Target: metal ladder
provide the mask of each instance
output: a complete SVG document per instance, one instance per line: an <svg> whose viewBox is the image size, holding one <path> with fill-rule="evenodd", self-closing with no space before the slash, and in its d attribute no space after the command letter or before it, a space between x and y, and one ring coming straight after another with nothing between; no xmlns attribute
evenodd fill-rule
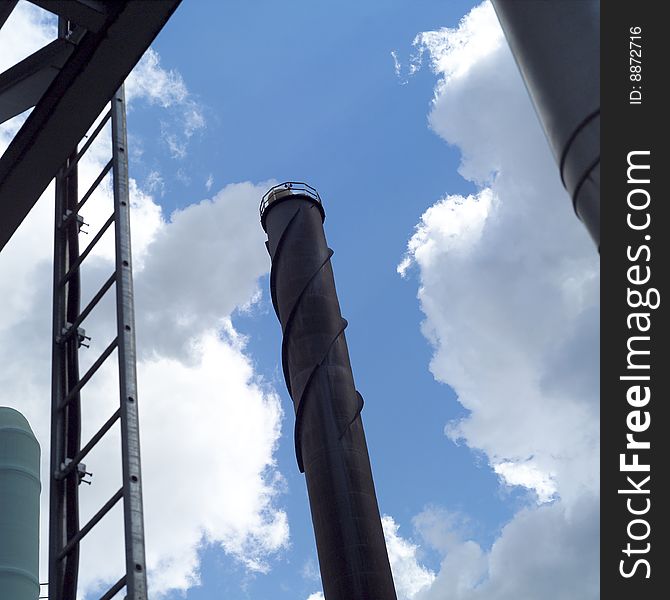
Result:
<svg viewBox="0 0 670 600"><path fill-rule="evenodd" d="M57 174L54 247L53 320L50 497L49 545L49 600L76 600L80 542L119 501L123 503L125 542L125 573L99 600L110 600L125 588L127 600L147 600L147 593L137 399L135 331L130 232L126 116L124 91L122 86L112 99L109 110L78 152L73 153ZM80 527L78 487L87 473L82 461L118 421L120 426L121 439L122 485L86 524ZM92 437L81 446L81 391L113 352L117 351L120 398L118 408ZM79 376L79 349L89 339L81 325L112 287L116 289L116 336L83 375ZM112 224L114 228L115 269L84 309L80 307L81 265ZM79 252L79 233L83 220L79 212L111 170L113 181L113 212L83 252ZM112 156L81 200L78 195L77 164L110 119L112 134Z"/></svg>

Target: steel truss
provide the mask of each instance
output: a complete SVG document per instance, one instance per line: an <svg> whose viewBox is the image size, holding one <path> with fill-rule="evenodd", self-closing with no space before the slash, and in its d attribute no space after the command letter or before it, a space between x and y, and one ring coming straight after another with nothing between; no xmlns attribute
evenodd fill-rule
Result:
<svg viewBox="0 0 670 600"><path fill-rule="evenodd" d="M0 159L0 251L7 243L51 180L56 177L56 197L53 306L51 441L48 599L55 600L76 600L81 542L115 506L123 505L125 542L125 571L101 599L110 600L124 590L128 600L147 599L137 402L131 248L130 243L125 107L122 83L182 0L28 0L59 17L58 38L0 74L0 123L34 107ZM87 473L83 461L107 434L120 431L122 476L121 486L86 524L80 524L79 487ZM94 435L82 445L82 391L106 361L114 358L118 360L119 406ZM114 339L84 374L80 375L79 351L88 338L83 328L91 312L115 288L116 328ZM82 265L106 232L114 229L115 267L110 276L86 306L81 307ZM79 232L83 221L80 210L111 171L113 182L113 212L88 246L79 251ZM78 188L78 162L110 120L112 132L111 158L89 190L80 196ZM18 0L0 0L0 28L12 26L8 19ZM112 97L109 110L84 144L80 143ZM85 407L96 401L94 397L86 397Z"/></svg>
<svg viewBox="0 0 670 600"><path fill-rule="evenodd" d="M4 247L67 158L72 149L81 139L179 5L182 0L29 0L34 4L54 13L71 24L69 31L0 75L0 123L34 106L33 110L0 159L0 250ZM4 25L16 4L16 0L0 0L0 28Z"/></svg>

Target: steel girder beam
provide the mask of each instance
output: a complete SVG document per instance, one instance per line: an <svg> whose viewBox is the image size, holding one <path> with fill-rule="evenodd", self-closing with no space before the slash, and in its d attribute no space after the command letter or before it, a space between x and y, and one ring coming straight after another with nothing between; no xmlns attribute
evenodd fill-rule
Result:
<svg viewBox="0 0 670 600"><path fill-rule="evenodd" d="M0 159L0 250L4 247L56 173L107 103L178 6L182 0L127 0L107 4L109 12L102 27L97 32L87 31L7 149Z"/></svg>
<svg viewBox="0 0 670 600"><path fill-rule="evenodd" d="M2 27L15 7L19 0L2 0L0 3L0 29Z"/></svg>
<svg viewBox="0 0 670 600"><path fill-rule="evenodd" d="M65 39L56 39L0 75L0 124L36 105L54 80L73 51L75 47L73 43Z"/></svg>
<svg viewBox="0 0 670 600"><path fill-rule="evenodd" d="M29 0L30 2L67 20L83 27L90 31L98 32L104 25L106 18L110 11L108 5L114 4L114 2L95 0Z"/></svg>

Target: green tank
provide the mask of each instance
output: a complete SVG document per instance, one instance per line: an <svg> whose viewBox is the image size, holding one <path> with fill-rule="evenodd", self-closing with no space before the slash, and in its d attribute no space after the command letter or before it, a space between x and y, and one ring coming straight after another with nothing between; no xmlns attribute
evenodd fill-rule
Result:
<svg viewBox="0 0 670 600"><path fill-rule="evenodd" d="M39 573L38 568L39 540L40 462L40 446L28 422L22 414L12 408L0 407L0 598L4 600L36 600L39 595Z"/></svg>

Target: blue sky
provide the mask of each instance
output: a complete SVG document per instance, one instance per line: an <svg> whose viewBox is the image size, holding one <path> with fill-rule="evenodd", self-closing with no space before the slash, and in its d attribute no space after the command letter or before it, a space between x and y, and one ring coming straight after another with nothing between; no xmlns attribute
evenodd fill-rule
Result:
<svg viewBox="0 0 670 600"><path fill-rule="evenodd" d="M145 470L147 493L148 532L158 589L170 600L306 598L319 592L316 556L303 475L298 472L293 447L293 410L279 369L280 329L268 298L268 263L256 210L261 195L272 182L303 180L318 188L325 204L327 241L334 250L333 264L356 383L366 402L363 415L381 514L386 515L387 541L400 598L598 598L597 571L597 254L571 210L545 142L489 6L459 1L289 2L184 0L128 85L131 176L135 181L134 235L139 321L141 418L146 415ZM17 252L39 226L48 229L48 201L42 201L13 243ZM258 451L256 462L231 466L224 456L233 447ZM238 439L224 422L262 421L265 425ZM40 399L11 403L30 414L40 430ZM160 467L175 448L181 468L171 481ZM26 314L0 322L0 337L26 325ZM47 272L49 249L35 253L33 274ZM34 34L49 28L31 12L24 25ZM9 258L0 257L0 281L10 273ZM168 502L171 484L184 492L174 504ZM245 509L243 491L263 500ZM107 264L103 251L91 271ZM224 362L207 367L206 354ZM531 543L538 557L522 557ZM165 395L184 393L176 405Z"/></svg>
<svg viewBox="0 0 670 600"><path fill-rule="evenodd" d="M389 2L358 3L185 2L154 44L165 67L176 68L184 76L190 92L203 104L208 126L189 143L188 156L177 164L192 180L185 184L160 166L170 152L161 141L158 122L150 120L152 107L141 107L130 115L129 128L144 140L147 164L137 165L133 173L141 180L147 167L164 173L167 188L162 204L177 207L197 193L207 195L203 185L211 173L215 189L236 181L305 180L320 189L327 212L326 233L335 253L333 262L343 313L350 322L347 334L357 386L366 399L364 418L381 510L394 515L404 529L411 530L411 518L430 503L466 512L477 522L477 538L487 545L517 505L515 493L500 497L498 479L469 449L446 442L443 432L445 422L464 413L447 388L434 380L427 368L431 350L418 328L423 316L416 301L416 285L400 278L396 271L411 231L426 207L424 199L472 191L474 186L457 175L458 152L441 141L426 125L426 112L436 80L429 70L421 71L404 86L395 73L391 50L397 50L407 61L417 32L442 26L455 26L473 4L468 2ZM228 572L227 593L244 597L236 587L241 576L245 581L249 598L293 597L309 589L296 573L307 560L316 560L303 475L297 471L292 438L293 423L290 400L277 370L281 336L263 279L263 300L250 314L234 318L235 326L250 338L248 347L260 373L274 381L287 414L276 460L290 487L285 500L292 531L292 551L277 562L269 575L245 579L219 550L205 550L206 559ZM207 599L220 583L216 574L186 596ZM282 595L282 583L290 587Z"/></svg>

